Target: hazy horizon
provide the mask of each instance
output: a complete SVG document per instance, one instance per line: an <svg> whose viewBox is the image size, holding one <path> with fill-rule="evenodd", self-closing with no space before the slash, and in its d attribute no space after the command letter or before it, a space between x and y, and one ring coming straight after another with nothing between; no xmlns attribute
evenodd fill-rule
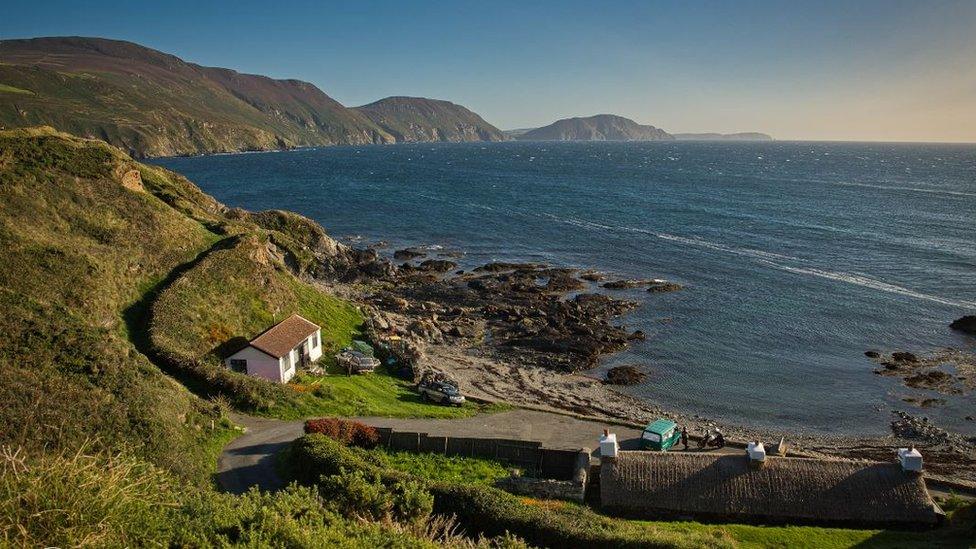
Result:
<svg viewBox="0 0 976 549"><path fill-rule="evenodd" d="M538 3L527 6L515 3L430 2L408 6L384 2L320 5L312 2L207 4L180 2L149 8L115 1L88 4L12 2L0 24L0 39L76 35L128 40L178 56L190 62L281 78L309 81L346 106L358 106L392 95L419 96L447 100L466 106L500 129L538 128L559 119L610 113L677 133L764 132L779 140L976 142L976 2L888 2L873 0L858 3L826 2L815 7L756 1L731 4L616 3L610 6L581 2Z"/></svg>

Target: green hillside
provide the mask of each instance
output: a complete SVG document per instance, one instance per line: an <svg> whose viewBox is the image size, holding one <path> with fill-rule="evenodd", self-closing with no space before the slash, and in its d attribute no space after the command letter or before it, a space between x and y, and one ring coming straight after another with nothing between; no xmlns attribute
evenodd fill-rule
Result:
<svg viewBox="0 0 976 549"><path fill-rule="evenodd" d="M453 142L476 141L503 141L508 138L497 128L491 125L478 115L462 106L446 101L412 97L389 97L373 103L355 108L385 131L394 136L398 142L421 142L436 141Z"/></svg>
<svg viewBox="0 0 976 549"><path fill-rule="evenodd" d="M285 147L393 142L391 137L359 113L346 108L309 83L293 80L280 80L191 64L170 55L127 42L93 38L66 37L0 41L0 85L29 93L0 93L0 126L15 127L49 125L74 134L103 139L139 157L273 149Z"/></svg>
<svg viewBox="0 0 976 549"><path fill-rule="evenodd" d="M494 141L506 139L499 130L468 109L451 103L418 98L390 98L357 109L347 108L308 82L276 79L190 63L176 57L129 42L85 37L55 37L17 40L0 40L0 129L47 125L72 134L105 140L135 157L183 155L345 144L391 143L397 141Z"/></svg>
<svg viewBox="0 0 976 549"><path fill-rule="evenodd" d="M209 483L218 451L236 432L225 414L228 401L244 408L303 405L301 392L228 371L216 363L220 348L235 338L246 338L294 310L324 324L323 341L334 347L347 342L362 319L357 309L297 278L271 240L274 235L297 247L318 232L300 215L232 213L182 177L159 168L141 165L103 142L76 138L49 128L0 131L0 308L0 400L0 546L116 547L129 546L433 547L433 539L450 539L452 534L422 525L362 522L308 489L292 488L278 494L219 494ZM331 396L326 390L313 403L328 403ZM250 221L252 217L276 228L268 230Z"/></svg>

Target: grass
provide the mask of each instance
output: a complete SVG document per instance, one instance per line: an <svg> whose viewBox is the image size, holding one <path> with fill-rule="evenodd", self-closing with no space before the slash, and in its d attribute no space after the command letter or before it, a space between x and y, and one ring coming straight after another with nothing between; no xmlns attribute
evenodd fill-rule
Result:
<svg viewBox="0 0 976 549"><path fill-rule="evenodd" d="M489 413L510 409L504 405L485 405L469 402L461 407L446 406L424 402L413 389L411 383L395 376L382 365L370 374L348 376L340 372L322 376L314 376L301 373L290 384L301 396L272 411L272 415L285 419L295 419L317 416L371 416L394 417L462 418L481 413Z"/></svg>
<svg viewBox="0 0 976 549"><path fill-rule="evenodd" d="M322 327L323 359L326 366L332 366L334 362L334 354L351 343L353 339L360 336L363 320L361 312L351 303L325 293L309 285L291 277L288 282L298 302L299 313Z"/></svg>
<svg viewBox="0 0 976 549"><path fill-rule="evenodd" d="M499 462L486 459L427 453L400 452L381 449L365 450L367 457L381 467L405 472L429 481L491 485L497 480L509 476L509 467Z"/></svg>
<svg viewBox="0 0 976 549"><path fill-rule="evenodd" d="M0 93L7 93L29 95L36 95L32 91L0 83Z"/></svg>

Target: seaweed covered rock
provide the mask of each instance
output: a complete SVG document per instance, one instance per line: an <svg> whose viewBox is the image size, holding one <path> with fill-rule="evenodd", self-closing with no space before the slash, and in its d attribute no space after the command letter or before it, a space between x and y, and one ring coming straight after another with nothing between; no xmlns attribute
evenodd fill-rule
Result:
<svg viewBox="0 0 976 549"><path fill-rule="evenodd" d="M610 369L606 374L605 383L616 385L634 385L642 382L647 375L636 366L632 365L622 365Z"/></svg>

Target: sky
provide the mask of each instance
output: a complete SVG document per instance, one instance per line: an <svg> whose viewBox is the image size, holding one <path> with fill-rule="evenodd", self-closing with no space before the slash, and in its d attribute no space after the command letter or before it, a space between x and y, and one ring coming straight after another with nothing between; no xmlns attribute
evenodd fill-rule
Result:
<svg viewBox="0 0 976 549"><path fill-rule="evenodd" d="M778 139L976 142L976 1L754 1L624 2L397 1L219 2L175 0L163 3L4 0L0 16L0 38L76 35L130 40L197 63L276 77L308 80L348 107L396 94L447 99L468 107L502 129L537 127L566 117L613 113L674 132L764 131Z"/></svg>

